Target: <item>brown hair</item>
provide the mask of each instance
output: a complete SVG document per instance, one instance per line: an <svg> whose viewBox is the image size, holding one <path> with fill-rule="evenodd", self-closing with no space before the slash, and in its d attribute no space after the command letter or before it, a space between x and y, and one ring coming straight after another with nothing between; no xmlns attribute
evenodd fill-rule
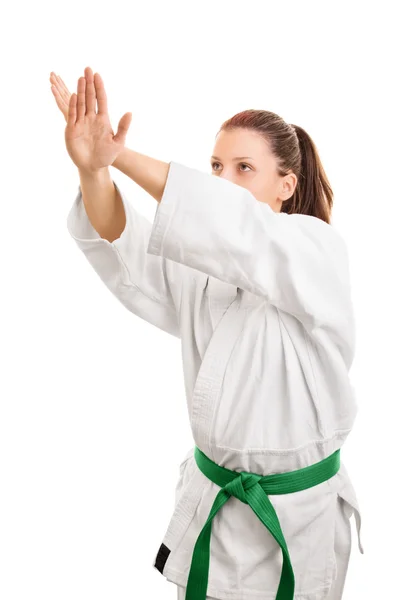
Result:
<svg viewBox="0 0 400 600"><path fill-rule="evenodd" d="M292 171L297 177L297 183L293 195L282 203L281 212L307 214L321 219L326 222L330 223L333 200L333 192L321 162L316 146L312 139L304 129L298 126L286 123L280 116L270 111L250 109L238 113L223 123L219 131L241 128L253 130L262 135L269 145L278 162L278 175L283 176Z"/></svg>

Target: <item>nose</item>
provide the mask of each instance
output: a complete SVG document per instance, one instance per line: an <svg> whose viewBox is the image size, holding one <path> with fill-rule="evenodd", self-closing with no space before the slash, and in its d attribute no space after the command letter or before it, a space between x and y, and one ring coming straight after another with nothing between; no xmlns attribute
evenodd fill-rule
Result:
<svg viewBox="0 0 400 600"><path fill-rule="evenodd" d="M224 173L220 175L220 177L229 181L235 182L235 178L233 174L228 171L225 171Z"/></svg>

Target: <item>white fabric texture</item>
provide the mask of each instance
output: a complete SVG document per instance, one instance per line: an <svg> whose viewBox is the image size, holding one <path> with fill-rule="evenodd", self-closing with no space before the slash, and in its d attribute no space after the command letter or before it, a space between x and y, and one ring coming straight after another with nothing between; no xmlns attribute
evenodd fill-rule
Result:
<svg viewBox="0 0 400 600"><path fill-rule="evenodd" d="M338 512L336 521L334 546L336 565L336 575L328 594L325 600L343 600L344 590L351 552L352 543L351 540L351 528L349 518L347 514L345 506L341 499L338 505ZM186 588L182 586L177 586L177 600L185 600L186 592ZM304 595L295 594L295 600L304 598ZM208 595L206 600L214 600L216 599Z"/></svg>
<svg viewBox="0 0 400 600"><path fill-rule="evenodd" d="M344 240L334 227L312 216L276 213L267 205L256 200L248 190L220 177L171 161L166 185L152 224L139 213L114 181L124 204L127 221L122 235L111 243L100 237L91 225L85 211L80 188L68 216L68 230L105 285L130 312L181 340L187 410L195 444L214 461L229 469L264 475L298 469L322 460L343 445L354 424L358 408L349 372L355 352L355 329L347 252ZM359 547L363 553L360 537L361 518L355 491L343 462L343 451L340 471L331 480L300 492L270 497L279 518L287 542L296 579L296 597L306 600L336 600L341 595L330 596L340 566L346 559L346 548L335 550L335 533L343 504L348 521L353 513L356 519ZM282 566L281 549L247 504L231 497L213 520L208 595L219 600L258 600L276 597ZM162 570L165 578L185 588L195 542L220 488L200 473L191 447L181 463L176 486L176 505L161 542L171 551Z"/></svg>

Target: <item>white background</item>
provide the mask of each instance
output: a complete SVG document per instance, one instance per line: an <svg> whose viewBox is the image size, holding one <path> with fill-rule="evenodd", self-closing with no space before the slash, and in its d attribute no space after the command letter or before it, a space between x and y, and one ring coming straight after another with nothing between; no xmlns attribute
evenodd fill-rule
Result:
<svg viewBox="0 0 400 600"><path fill-rule="evenodd" d="M65 149L64 136L65 123L50 91L49 72L58 72L73 92L86 65L103 75L113 128L126 111L134 113L126 146L165 161L174 160L209 172L215 134L223 120L246 108L264 108L306 129L314 140L335 194L333 224L343 232L349 247L358 332L358 347L351 375L358 395L359 412L355 426L341 453L357 492L363 518L362 533L365 555L359 554L353 517L353 549L343 599L397 597L399 520L398 494L399 338L399 153L398 34L394 2L270 2L264 1L130 2L26 2L3 8L1 47L1 133L1 270L3 283L1 295L0 462L0 599L5 600L176 599L176 588L151 566L172 512L179 464L193 444L185 404L179 341L128 312L107 290L68 235L65 219L78 190L78 174ZM138 210L152 220L158 203L124 175L112 168L112 175Z"/></svg>

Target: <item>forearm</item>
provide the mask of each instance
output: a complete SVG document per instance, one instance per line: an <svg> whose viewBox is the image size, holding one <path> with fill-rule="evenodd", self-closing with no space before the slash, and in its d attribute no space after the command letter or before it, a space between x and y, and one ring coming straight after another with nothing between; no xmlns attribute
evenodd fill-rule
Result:
<svg viewBox="0 0 400 600"><path fill-rule="evenodd" d="M94 228L99 234L103 238L111 242L120 237L121 234L125 227L126 221L125 213L122 201L118 192L115 187L108 167L98 171L89 173L78 169L80 180L80 185L82 193L82 198L89 220Z"/></svg>
<svg viewBox="0 0 400 600"><path fill-rule="evenodd" d="M167 178L170 164L166 162L153 158L127 148L124 148L112 165L125 174L152 196L157 202L161 202Z"/></svg>

